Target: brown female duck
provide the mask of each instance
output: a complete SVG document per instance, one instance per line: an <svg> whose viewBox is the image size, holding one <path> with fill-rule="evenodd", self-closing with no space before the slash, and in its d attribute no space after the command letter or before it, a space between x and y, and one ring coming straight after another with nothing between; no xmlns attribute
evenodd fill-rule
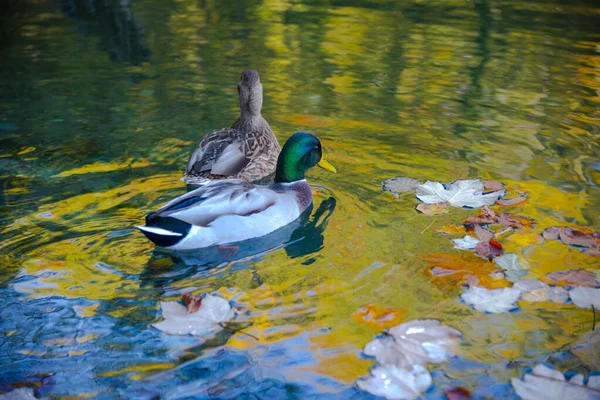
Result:
<svg viewBox="0 0 600 400"><path fill-rule="evenodd" d="M238 87L240 115L231 128L216 130L207 134L200 142L190 156L185 176L181 180L194 185L202 185L216 179L237 178L249 181L256 181L271 175L275 170L281 148L268 122L262 117L261 112L263 97L259 75L255 70L247 69L242 72Z"/></svg>

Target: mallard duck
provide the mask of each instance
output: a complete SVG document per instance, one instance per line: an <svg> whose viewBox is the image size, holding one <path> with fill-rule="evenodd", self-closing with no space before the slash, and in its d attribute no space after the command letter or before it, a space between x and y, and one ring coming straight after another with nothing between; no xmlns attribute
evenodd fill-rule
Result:
<svg viewBox="0 0 600 400"><path fill-rule="evenodd" d="M258 73L251 69L245 69L242 74L238 86L240 116L229 129L222 129L211 132L206 135L191 154L188 163L186 173L181 180L194 185L201 185L215 179L232 178L237 178L249 181L256 181L271 175L274 171L281 148L268 122L262 117L261 112L263 98L262 87Z"/></svg>
<svg viewBox="0 0 600 400"><path fill-rule="evenodd" d="M274 182L268 186L258 186L241 179L231 179L212 181L171 201L157 211L146 215L146 225L137 227L152 241L162 247L174 250L194 249L237 242L265 235L292 222L302 214L312 202L312 192L305 178L306 171L316 165L335 173L335 168L323 158L320 140L309 133L298 132L291 136L285 144L278 158Z"/></svg>

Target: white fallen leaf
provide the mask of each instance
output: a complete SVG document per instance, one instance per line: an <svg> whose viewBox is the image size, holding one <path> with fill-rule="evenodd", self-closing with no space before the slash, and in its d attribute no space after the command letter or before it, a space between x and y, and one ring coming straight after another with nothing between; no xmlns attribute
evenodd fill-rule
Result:
<svg viewBox="0 0 600 400"><path fill-rule="evenodd" d="M528 278L530 279L523 279L518 281L513 284L513 288L518 290L521 292L520 299L528 301L548 301L550 297L548 289L548 285L536 279Z"/></svg>
<svg viewBox="0 0 600 400"><path fill-rule="evenodd" d="M34 390L30 388L19 388L11 391L7 393L0 395L0 400L36 400L37 398L35 397Z"/></svg>
<svg viewBox="0 0 600 400"><path fill-rule="evenodd" d="M478 239L468 235L467 234L464 238L452 239L452 241L454 244L454 248L464 250L471 250L475 248L480 242Z"/></svg>
<svg viewBox="0 0 600 400"><path fill-rule="evenodd" d="M516 393L524 400L564 400L568 399L587 400L600 399L600 376L594 376L590 377L587 387L583 384L583 375L577 375L567 381L562 373L540 364L535 367L529 374L525 374L524 379L512 378L511 381Z"/></svg>
<svg viewBox="0 0 600 400"><path fill-rule="evenodd" d="M524 259L513 253L508 253L498 257L494 258L494 261L497 265L505 270L513 271L520 270L529 269L530 267L529 263Z"/></svg>
<svg viewBox="0 0 600 400"><path fill-rule="evenodd" d="M522 293L520 297L522 300L535 302L546 301L551 301L557 303L565 303L569 297L567 290L561 287L552 287L537 279L530 278L526 279L522 279L514 283L513 288L518 290Z"/></svg>
<svg viewBox="0 0 600 400"><path fill-rule="evenodd" d="M430 387L432 383L432 379L428 370L422 366L418 365L414 365L411 369L400 368L393 365L377 367L371 371L371 375L357 381L357 386L361 389L369 392L374 395L396 400L411 400L417 398Z"/></svg>
<svg viewBox="0 0 600 400"><path fill-rule="evenodd" d="M392 327L386 336L372 341L366 345L364 350L365 354L375 357L381 365L393 365L403 368L409 368L414 365L423 365L429 363L440 363L445 362L456 353L458 344L462 334L456 329L443 325L438 320L415 320Z"/></svg>
<svg viewBox="0 0 600 400"><path fill-rule="evenodd" d="M221 324L232 319L235 313L228 301L216 295L206 294L202 300L201 306L197 312L188 312L186 307L178 302L162 302L160 303L164 320L152 325L156 328L167 333L177 335L185 335L190 334L200 336L216 332L222 329Z"/></svg>
<svg viewBox="0 0 600 400"><path fill-rule="evenodd" d="M476 286L473 286L461 294L462 300L467 304L472 306L479 311L493 313L501 313L506 312L516 307L515 303L518 299L522 291L513 288L495 289L490 290Z"/></svg>
<svg viewBox="0 0 600 400"><path fill-rule="evenodd" d="M402 177L397 177L399 178L388 179L383 182L382 187L383 189L392 193L397 197L401 193L409 191L413 191L417 186L421 185L421 182L417 180L412 178Z"/></svg>
<svg viewBox="0 0 600 400"><path fill-rule="evenodd" d="M584 308L588 308L595 307L596 309L600 308L600 288L577 287L569 291L570 298L577 307Z"/></svg>
<svg viewBox="0 0 600 400"><path fill-rule="evenodd" d="M491 205L495 203L497 199L505 193L505 190L499 190L483 194L485 189L480 180L458 180L446 186L438 182L427 181L425 184L417 186L415 189L418 199L429 204L444 202L448 202L450 206L459 207L465 207L478 208L487 205Z"/></svg>
<svg viewBox="0 0 600 400"><path fill-rule="evenodd" d="M567 290L561 287L556 286L554 287L549 287L548 289L549 297L550 301L556 303L563 304L567 302L569 298L569 294Z"/></svg>
<svg viewBox="0 0 600 400"><path fill-rule="evenodd" d="M591 370L600 370L600 330L597 326L596 329L584 333L573 343L570 351L582 360L583 363L589 365Z"/></svg>

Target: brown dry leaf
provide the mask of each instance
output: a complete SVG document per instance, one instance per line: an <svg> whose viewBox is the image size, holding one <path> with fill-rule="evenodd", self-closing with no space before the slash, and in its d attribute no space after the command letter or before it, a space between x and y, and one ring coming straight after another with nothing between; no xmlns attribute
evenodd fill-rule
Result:
<svg viewBox="0 0 600 400"><path fill-rule="evenodd" d="M496 191L494 190L501 190L505 188L504 184L494 180L480 180L483 185L485 189Z"/></svg>
<svg viewBox="0 0 600 400"><path fill-rule="evenodd" d="M421 203L417 205L416 209L422 213L426 215L433 216L441 215L449 212L448 206L448 202L442 202L440 203L429 204L425 203Z"/></svg>
<svg viewBox="0 0 600 400"><path fill-rule="evenodd" d="M594 287L598 285L595 274L589 271L582 269L577 270L561 271L551 273L547 275L547 280L552 283L560 283L565 282L571 286L575 286Z"/></svg>
<svg viewBox="0 0 600 400"><path fill-rule="evenodd" d="M498 215L497 222L498 223L505 226L509 226L518 229L523 229L530 228L534 225L535 221L533 219L523 216L512 214L504 213Z"/></svg>
<svg viewBox="0 0 600 400"><path fill-rule="evenodd" d="M600 257L600 248L589 248L584 251L585 254L596 257Z"/></svg>
<svg viewBox="0 0 600 400"><path fill-rule="evenodd" d="M543 238L547 240L556 240L559 238L560 232L562 228L558 227L554 226L556 227L550 227L545 229L542 234Z"/></svg>
<svg viewBox="0 0 600 400"><path fill-rule="evenodd" d="M495 212L488 207L489 206L485 206L480 209L480 215L476 217L468 217L464 224L491 224L496 223L497 218Z"/></svg>
<svg viewBox="0 0 600 400"><path fill-rule="evenodd" d="M500 243L492 239L486 243L479 243L475 248L475 252L482 257L486 258L491 261L493 258L498 257L504 254L504 249Z"/></svg>
<svg viewBox="0 0 600 400"><path fill-rule="evenodd" d="M444 392L449 400L468 400L472 399L470 391L468 389L461 387L457 387L455 388L445 389Z"/></svg>
<svg viewBox="0 0 600 400"><path fill-rule="evenodd" d="M463 286L467 281L467 277L471 276L478 281L478 285L488 288L501 288L510 286L510 282L505 279L498 279L498 276L490 276L498 269L496 265L480 258L469 252L461 252L456 254L444 253L433 253L423 258L431 267L424 272L432 278L434 284L441 289L449 289Z"/></svg>
<svg viewBox="0 0 600 400"><path fill-rule="evenodd" d="M509 198L502 198L497 200L496 203L498 205L508 207L508 206L512 206L523 203L524 202L528 199L524 196L519 196L521 197Z"/></svg>
<svg viewBox="0 0 600 400"><path fill-rule="evenodd" d="M190 293L185 293L182 297L185 304L188 312L192 313L197 312L200 308L203 299L202 295L194 295Z"/></svg>
<svg viewBox="0 0 600 400"><path fill-rule="evenodd" d="M361 307L352 314L352 319L359 323L364 324L379 330L397 325L401 322L407 313L408 309L383 308L376 305L366 305Z"/></svg>
<svg viewBox="0 0 600 400"><path fill-rule="evenodd" d="M479 224L475 224L474 226L473 224L473 230L475 234L480 241L484 243L488 242L495 237L494 233L489 230L484 228L480 225Z"/></svg>
<svg viewBox="0 0 600 400"><path fill-rule="evenodd" d="M466 233L466 230L464 226L451 225L448 225L444 226L440 227L442 228L435 230L438 232L449 235L455 235L462 234Z"/></svg>
<svg viewBox="0 0 600 400"><path fill-rule="evenodd" d="M559 236L562 242L569 245L573 245L587 247L597 247L598 243L593 236L578 230L571 228L567 227L560 230Z"/></svg>

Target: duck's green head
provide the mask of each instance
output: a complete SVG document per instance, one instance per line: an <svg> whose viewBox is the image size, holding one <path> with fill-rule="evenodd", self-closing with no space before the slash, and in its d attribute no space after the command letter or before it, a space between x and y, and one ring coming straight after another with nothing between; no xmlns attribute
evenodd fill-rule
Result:
<svg viewBox="0 0 600 400"><path fill-rule="evenodd" d="M310 168L317 165L331 172L338 172L330 163L326 161L322 155L321 142L314 136L304 132L297 132L287 140L279 156L276 171L275 182L292 182L305 179L305 172Z"/></svg>

